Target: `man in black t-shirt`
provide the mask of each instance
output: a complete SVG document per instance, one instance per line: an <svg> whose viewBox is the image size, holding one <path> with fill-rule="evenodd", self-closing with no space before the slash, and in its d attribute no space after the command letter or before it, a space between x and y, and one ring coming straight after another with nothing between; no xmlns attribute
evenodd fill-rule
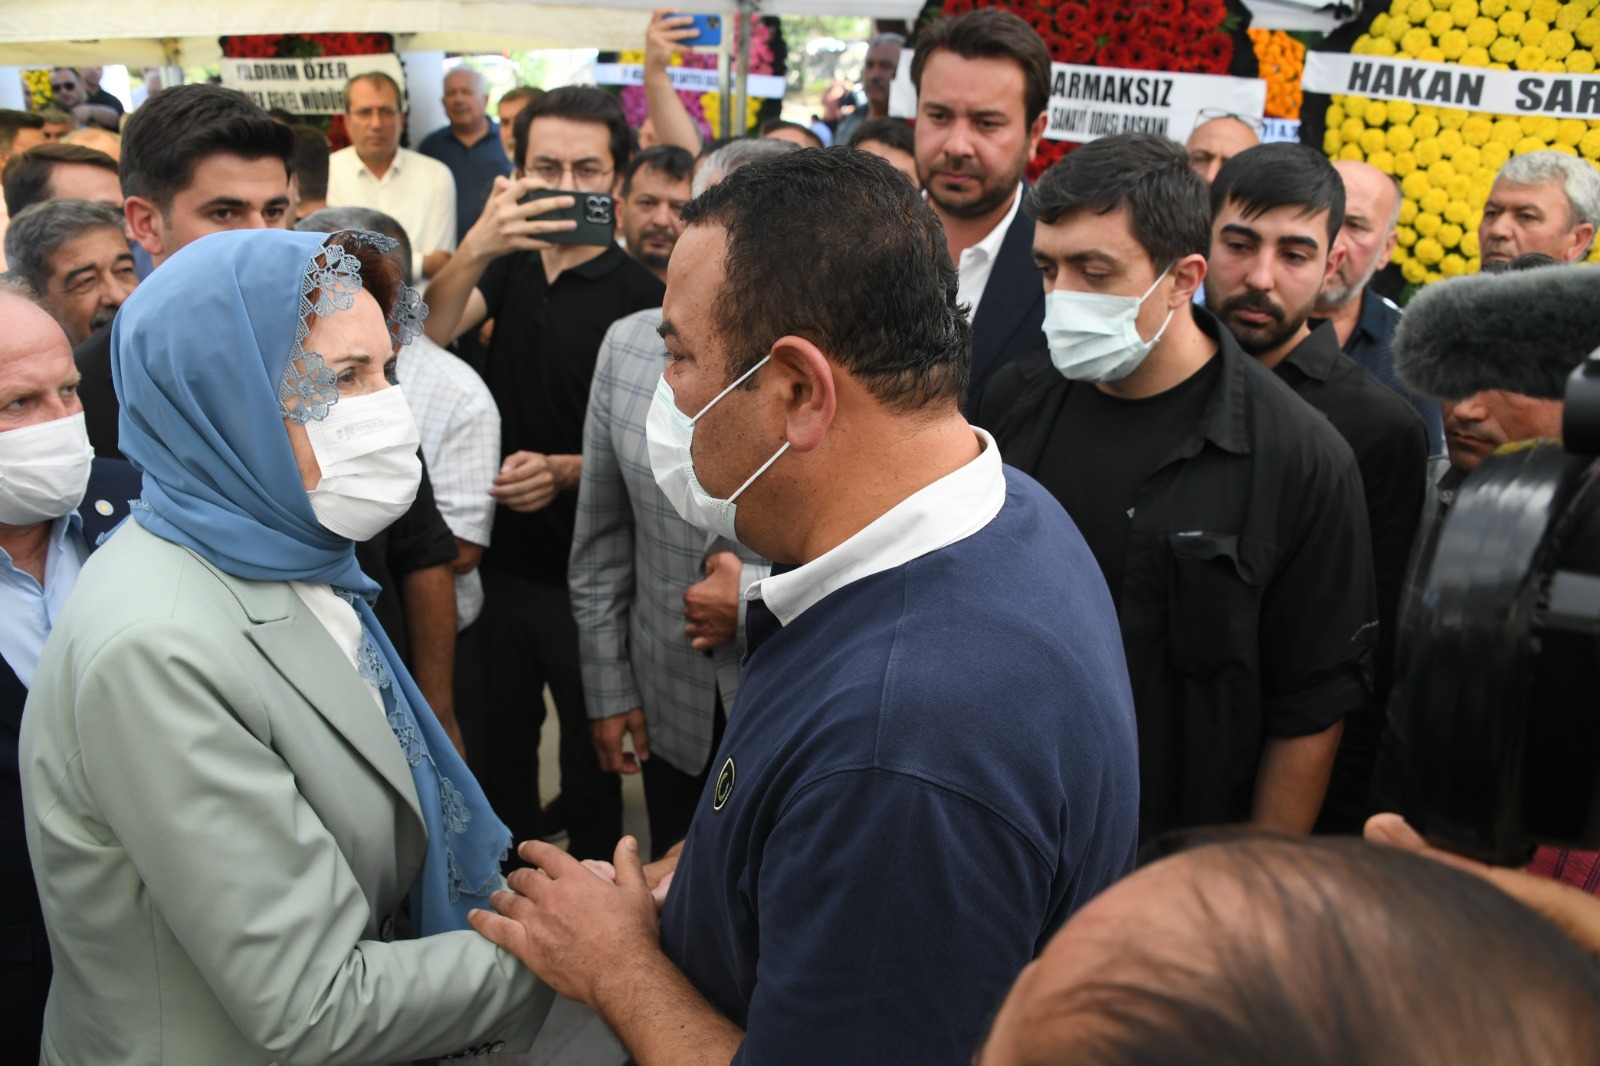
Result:
<svg viewBox="0 0 1600 1066"><path fill-rule="evenodd" d="M1106 136L1079 149L1045 174L1023 205L1037 222L1033 250L1046 290L1045 336L1050 354L1013 362L992 380L980 413L1009 463L1033 475L1064 504L1096 556L1118 608L1139 725L1142 838L1176 827L1246 821L1295 832L1308 832L1318 815L1345 715L1365 703L1364 665L1376 612L1366 515L1355 457L1328 423L1251 359L1192 297L1206 276L1209 235L1206 190L1179 147L1155 135Z"/></svg>
<svg viewBox="0 0 1600 1066"><path fill-rule="evenodd" d="M540 217L598 193L616 194L631 151L631 132L614 97L596 88L572 86L549 92L519 113L513 126L518 164L513 179L497 178L482 216L461 240L457 253L429 284L427 334L442 345L494 318L484 376L502 414L503 467L491 491L498 501L491 546L483 558L487 751L468 754L491 802L519 841L553 830L548 815L541 831L536 751L545 711L541 691L548 684L561 722L561 820L570 835L570 851L581 858L609 859L621 834L620 778L599 769L582 692L576 629L567 592L567 565L575 521L585 411L599 347L611 323L636 311L661 306L665 285L615 244L583 245L541 239L571 231L575 223ZM527 192L552 188L573 193L519 203Z"/></svg>
<svg viewBox="0 0 1600 1066"><path fill-rule="evenodd" d="M1425 425L1412 407L1342 351L1332 322L1311 318L1318 295L1342 263L1345 248L1334 244L1346 212L1341 176L1321 153L1294 143L1275 143L1242 151L1223 167L1211 185L1212 241L1206 287L1206 303L1246 351L1328 419L1356 454L1367 508L1378 604L1373 699L1347 720L1320 830L1358 834L1370 812L1368 798L1390 680L1396 613L1425 492L1428 446Z"/></svg>

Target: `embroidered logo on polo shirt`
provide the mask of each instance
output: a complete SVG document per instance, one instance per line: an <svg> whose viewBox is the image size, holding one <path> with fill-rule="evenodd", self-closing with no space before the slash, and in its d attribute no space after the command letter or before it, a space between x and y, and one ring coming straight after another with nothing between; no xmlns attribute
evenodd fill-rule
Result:
<svg viewBox="0 0 1600 1066"><path fill-rule="evenodd" d="M723 808L731 794L735 780L735 766L733 760L730 756L722 766L716 781L713 797L713 811L719 811Z"/></svg>

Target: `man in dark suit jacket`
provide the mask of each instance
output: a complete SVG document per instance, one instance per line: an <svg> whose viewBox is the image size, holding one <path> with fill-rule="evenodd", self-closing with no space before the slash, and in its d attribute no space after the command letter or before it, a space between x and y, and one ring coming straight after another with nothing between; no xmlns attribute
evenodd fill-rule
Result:
<svg viewBox="0 0 1600 1066"><path fill-rule="evenodd" d="M1035 155L1046 125L1051 59L1044 43L1027 23L1009 12L983 8L958 17L937 20L922 32L910 71L919 93L915 162L929 203L943 223L950 254L959 274L959 298L968 305L973 327L971 379L962 410L970 419L977 412L990 377L1006 363L1043 347L1044 296L1032 253L1034 222L1019 210L1025 188L1022 173Z"/></svg>
<svg viewBox="0 0 1600 1066"><path fill-rule="evenodd" d="M42 645L85 560L100 538L129 514L130 501L140 495L140 478L131 464L117 459L91 459L81 403L75 393L77 374L66 337L54 320L22 293L0 289L0 469L8 475L0 487L0 1032L5 1034L7 1053L18 1061L37 1062L42 1021L52 970L48 943L28 855L23 818L18 743L25 700Z"/></svg>

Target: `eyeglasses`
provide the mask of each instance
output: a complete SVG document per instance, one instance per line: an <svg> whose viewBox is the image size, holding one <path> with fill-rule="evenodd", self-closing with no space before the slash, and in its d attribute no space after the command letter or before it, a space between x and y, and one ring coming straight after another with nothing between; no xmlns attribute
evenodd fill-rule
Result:
<svg viewBox="0 0 1600 1066"><path fill-rule="evenodd" d="M76 82L65 82L61 83L51 82L51 88L55 91L69 91L74 90L78 87Z"/></svg>
<svg viewBox="0 0 1600 1066"><path fill-rule="evenodd" d="M527 171L542 180L553 185L558 184L563 175L570 173L576 182L589 183L599 182L614 172L612 168L604 168L591 163L581 163L576 166L546 160L534 162Z"/></svg>
<svg viewBox="0 0 1600 1066"><path fill-rule="evenodd" d="M1244 115L1221 109L1202 109L1197 114L1195 127L1199 127L1210 121L1225 118L1231 118L1247 126L1259 137L1263 127L1261 118Z"/></svg>

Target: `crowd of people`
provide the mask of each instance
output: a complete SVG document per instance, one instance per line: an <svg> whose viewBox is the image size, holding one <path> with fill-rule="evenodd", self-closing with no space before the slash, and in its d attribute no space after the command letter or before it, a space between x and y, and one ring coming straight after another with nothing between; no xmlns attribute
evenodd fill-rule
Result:
<svg viewBox="0 0 1600 1066"><path fill-rule="evenodd" d="M889 33L869 42L861 105L823 138L800 123L704 144L665 73L692 20L663 8L646 35L646 128L631 130L614 95L590 86L514 89L491 112L484 79L463 65L443 79L447 125L405 148L406 90L384 73L358 73L346 86L348 148L214 84L168 87L124 117L85 69L52 72L66 139L38 112L0 112L7 266L0 301L0 1017L22 1060L50 1063L373 1063L527 1051L557 993L592 1007L641 1065L734 1062L1583 1062L1600 1042L1600 922L1595 855L1546 848L1536 875L1443 857L1393 814L1408 768L1390 728L1398 626L1418 555L1473 469L1500 444L1560 435L1562 375L1590 355L1577 343L1536 383L1509 360L1461 375L1422 357L1374 280L1395 248L1401 193L1388 174L1296 144L1263 144L1250 116L1202 114L1187 146L1143 133L1101 137L1025 181L1047 121L1051 56L1026 21L992 9L931 22L914 41L915 124L888 117L888 85L906 42ZM1579 271L1600 223L1600 172L1571 156L1534 151L1504 165L1485 207L1478 300L1523 299L1529 268ZM559 798L542 804L538 752L547 694L559 720ZM624 774L643 775L649 854L622 827Z"/></svg>

